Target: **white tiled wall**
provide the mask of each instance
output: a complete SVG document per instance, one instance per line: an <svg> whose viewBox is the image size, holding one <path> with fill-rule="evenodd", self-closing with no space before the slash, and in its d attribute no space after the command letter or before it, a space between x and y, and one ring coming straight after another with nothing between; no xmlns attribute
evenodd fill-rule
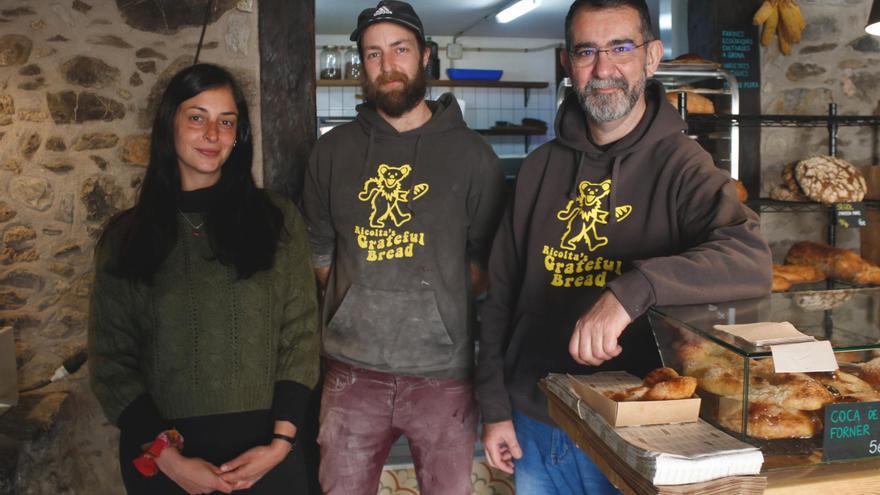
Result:
<svg viewBox="0 0 880 495"><path fill-rule="evenodd" d="M555 52L551 49L525 53L505 52L480 52L466 51L463 59L455 61L455 67L467 68L500 69L504 71L503 81L548 81L548 87L543 89L531 89L528 107L524 103L523 89L492 88L462 88L430 87L428 98L435 99L445 92L451 91L465 103L464 118L470 128L485 129L492 127L496 121L506 121L519 125L524 117L544 120L548 126L548 134L543 136L530 136L528 151L553 138L553 121L555 117ZM317 116L355 116L355 106L362 101L355 96L360 93L360 88L318 87L317 92ZM504 38L483 38L463 37L458 41L468 47L480 47L531 48L548 45L560 40ZM526 154L525 138L521 136L484 136L499 156ZM346 35L318 35L316 41L318 51L325 44L344 46L350 45ZM451 63L445 56L445 46L450 40L445 37L434 37L440 46L441 66L444 73Z"/></svg>
<svg viewBox="0 0 880 495"><path fill-rule="evenodd" d="M543 136L528 136L529 152L553 137L553 120L555 116L555 89L549 86L543 89L530 89L529 104L525 106L523 89L494 88L461 88L433 87L429 88L428 99L435 99L445 92L451 92L459 99L465 102L464 120L471 129L489 129L498 121L506 121L518 126L525 117L543 120L548 126L548 134ZM362 101L355 96L360 93L360 88L350 87L317 87L317 116L322 117L356 116L355 106ZM524 136L484 136L499 156L510 155L522 155L526 152Z"/></svg>

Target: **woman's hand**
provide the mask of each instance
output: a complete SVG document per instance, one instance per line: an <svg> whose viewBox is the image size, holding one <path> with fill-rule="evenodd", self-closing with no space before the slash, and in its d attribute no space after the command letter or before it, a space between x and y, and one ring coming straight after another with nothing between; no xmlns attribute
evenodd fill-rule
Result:
<svg viewBox="0 0 880 495"><path fill-rule="evenodd" d="M274 439L270 445L254 447L220 466L221 479L227 483L235 490L247 489L251 487L286 457L291 450L291 444L284 440Z"/></svg>
<svg viewBox="0 0 880 495"><path fill-rule="evenodd" d="M231 493L234 489L232 485L220 477L221 471L215 466L200 458L186 458L173 447L164 449L156 460L157 465L162 472L189 494L202 494L217 491L224 493Z"/></svg>

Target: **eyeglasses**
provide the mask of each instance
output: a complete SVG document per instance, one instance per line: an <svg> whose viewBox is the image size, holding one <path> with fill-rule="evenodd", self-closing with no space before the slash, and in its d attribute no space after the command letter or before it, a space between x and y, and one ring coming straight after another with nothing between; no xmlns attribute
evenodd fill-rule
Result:
<svg viewBox="0 0 880 495"><path fill-rule="evenodd" d="M598 59L599 53L605 52L609 61L616 64L628 62L635 57L635 50L651 42L646 41L638 45L630 42L616 44L606 49L600 49L592 47L583 47L569 52L572 63L576 67L587 67L593 65Z"/></svg>

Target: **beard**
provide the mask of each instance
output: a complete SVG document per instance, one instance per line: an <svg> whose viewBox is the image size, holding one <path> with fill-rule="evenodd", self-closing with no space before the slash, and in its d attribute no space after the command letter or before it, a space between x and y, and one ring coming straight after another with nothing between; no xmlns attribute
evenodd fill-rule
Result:
<svg viewBox="0 0 880 495"><path fill-rule="evenodd" d="M646 82L646 74L643 73L642 77L630 87L625 78L599 79L594 79L588 82L584 87L577 90L578 98L583 109L589 118L596 122L603 123L617 120L629 114L644 93ZM618 88L623 92L605 93L598 93L597 89Z"/></svg>
<svg viewBox="0 0 880 495"><path fill-rule="evenodd" d="M381 74L374 81L370 81L365 74L362 87L366 100L374 103L377 109L393 118L397 118L412 109L425 97L427 84L424 66L421 62L415 76L412 80L400 71L393 71L389 73ZM397 81L403 84L403 87L387 91L380 90L381 86L392 81Z"/></svg>

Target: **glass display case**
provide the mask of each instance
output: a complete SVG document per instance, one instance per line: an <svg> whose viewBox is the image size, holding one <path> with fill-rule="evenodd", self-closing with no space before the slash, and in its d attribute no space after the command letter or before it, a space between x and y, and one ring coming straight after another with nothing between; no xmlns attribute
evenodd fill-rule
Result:
<svg viewBox="0 0 880 495"><path fill-rule="evenodd" d="M793 467L823 462L823 430L824 410L831 403L880 402L880 288L840 288L773 294L763 298L712 304L656 307L648 313L664 365L698 379L698 393L702 398L701 417L716 426L762 449L765 456L765 468ZM804 334L830 342L840 369L836 372L816 373L775 373L769 346L757 347L714 326L721 325L788 321Z"/></svg>

